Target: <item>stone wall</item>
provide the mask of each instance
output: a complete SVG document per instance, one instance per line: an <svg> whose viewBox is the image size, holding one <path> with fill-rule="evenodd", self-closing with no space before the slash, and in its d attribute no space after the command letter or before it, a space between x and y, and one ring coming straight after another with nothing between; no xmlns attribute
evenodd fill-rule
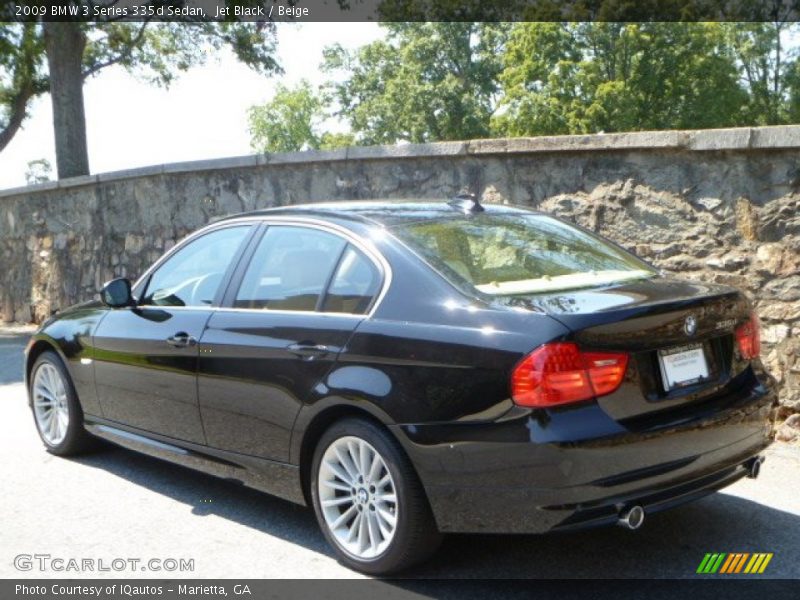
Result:
<svg viewBox="0 0 800 600"><path fill-rule="evenodd" d="M756 303L763 324L764 356L773 374L781 383L785 415L800 405L800 126L489 140L257 156L167 165L85 177L0 192L0 321L39 321L55 309L92 296L104 280L123 275L134 278L185 234L222 215L289 203L372 198L446 198L464 189L478 193L485 202L505 202L537 207L576 221L611 238L668 271L687 277L733 284L747 291Z"/></svg>

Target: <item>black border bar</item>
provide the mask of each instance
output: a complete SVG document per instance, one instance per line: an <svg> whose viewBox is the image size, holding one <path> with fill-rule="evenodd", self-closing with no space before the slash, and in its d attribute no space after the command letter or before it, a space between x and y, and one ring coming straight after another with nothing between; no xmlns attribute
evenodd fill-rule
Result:
<svg viewBox="0 0 800 600"><path fill-rule="evenodd" d="M6 600L129 600L133 598L159 598L165 600L202 600L284 598L290 599L349 600L356 598L380 598L384 600L418 600L427 598L468 600L473 598L482 600L527 598L569 600L593 600L598 598L663 600L690 597L694 600L734 600L754 598L774 600L796 598L798 580L764 579L742 579L719 577L712 579L685 579L639 580L635 579L521 580L362 579L325 580L193 579L170 580L164 579L30 579L12 579L0 581L0 597Z"/></svg>
<svg viewBox="0 0 800 600"><path fill-rule="evenodd" d="M488 22L513 21L660 22L739 21L787 23L800 21L800 0L0 0L0 21L79 21L88 22L121 21L208 22L219 21L294 22L411 22L415 21Z"/></svg>

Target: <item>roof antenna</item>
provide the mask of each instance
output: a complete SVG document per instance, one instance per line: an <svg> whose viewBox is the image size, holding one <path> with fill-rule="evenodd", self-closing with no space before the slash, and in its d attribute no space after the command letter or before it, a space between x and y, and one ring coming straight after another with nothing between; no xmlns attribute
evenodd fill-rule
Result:
<svg viewBox="0 0 800 600"><path fill-rule="evenodd" d="M460 193L448 201L448 205L459 210L460 210L466 214L484 212L485 208L480 204L476 195L471 193Z"/></svg>

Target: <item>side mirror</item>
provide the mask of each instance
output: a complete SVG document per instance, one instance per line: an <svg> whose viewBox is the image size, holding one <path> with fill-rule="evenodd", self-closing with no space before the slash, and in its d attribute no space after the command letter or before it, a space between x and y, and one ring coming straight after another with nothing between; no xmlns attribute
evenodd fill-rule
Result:
<svg viewBox="0 0 800 600"><path fill-rule="evenodd" d="M112 308L121 308L134 305L134 303L131 291L131 282L125 278L117 278L106 283L101 290L101 299L104 304Z"/></svg>

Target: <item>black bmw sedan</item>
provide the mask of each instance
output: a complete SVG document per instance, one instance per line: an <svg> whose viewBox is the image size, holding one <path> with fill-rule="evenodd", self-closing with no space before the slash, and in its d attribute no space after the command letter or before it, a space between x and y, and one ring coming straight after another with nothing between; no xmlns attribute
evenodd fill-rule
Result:
<svg viewBox="0 0 800 600"><path fill-rule="evenodd" d="M227 218L196 232L166 254L133 285L123 278L108 282L98 299L66 310L44 322L27 347L26 380L37 430L49 452L63 456L86 450L99 438L248 485L313 508L325 536L343 563L367 573L393 573L431 555L445 532L537 533L612 524L638 529L648 515L713 492L745 476L755 477L772 434L768 416L776 395L759 359L759 324L746 298L733 288L669 278L609 241L551 216L509 206L483 206L468 196L449 201L328 203L270 209Z"/></svg>

